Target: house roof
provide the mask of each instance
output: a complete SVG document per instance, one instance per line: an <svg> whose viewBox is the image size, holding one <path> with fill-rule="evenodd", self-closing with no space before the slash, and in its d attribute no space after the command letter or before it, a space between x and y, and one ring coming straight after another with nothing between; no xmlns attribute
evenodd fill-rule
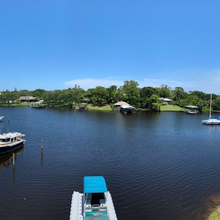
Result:
<svg viewBox="0 0 220 220"><path fill-rule="evenodd" d="M165 98L159 98L162 100L166 102L169 101L173 101L171 99Z"/></svg>
<svg viewBox="0 0 220 220"><path fill-rule="evenodd" d="M36 98L32 96L22 96L18 99L23 100L34 100Z"/></svg>
<svg viewBox="0 0 220 220"><path fill-rule="evenodd" d="M107 189L104 177L102 176L85 176L84 179L84 193L98 193L107 192Z"/></svg>
<svg viewBox="0 0 220 220"><path fill-rule="evenodd" d="M121 108L126 109L133 109L135 108L129 105L122 105Z"/></svg>
<svg viewBox="0 0 220 220"><path fill-rule="evenodd" d="M117 105L121 106L124 105L130 105L128 103L121 101L116 103L115 102L114 106Z"/></svg>
<svg viewBox="0 0 220 220"><path fill-rule="evenodd" d="M197 109L198 107L197 106L189 105L185 107L188 108Z"/></svg>

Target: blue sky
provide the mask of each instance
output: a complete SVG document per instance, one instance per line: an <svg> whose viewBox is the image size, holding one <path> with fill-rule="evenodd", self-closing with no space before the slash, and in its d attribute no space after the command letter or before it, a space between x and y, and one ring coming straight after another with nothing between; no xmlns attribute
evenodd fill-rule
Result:
<svg viewBox="0 0 220 220"><path fill-rule="evenodd" d="M93 88L98 85L106 87L113 85L122 86L124 80L134 80L138 82L140 87L148 86L159 87L166 84L173 89L177 86L183 87L185 91L192 91L197 90L209 93L220 94L220 22L220 0L209 1L205 0L139 0L132 1L124 0L37 0L9 0L1 1L0 12L0 25L1 29L0 40L0 91L7 89L11 91L15 88L33 90L40 88L49 90L73 88L76 83L84 89Z"/></svg>

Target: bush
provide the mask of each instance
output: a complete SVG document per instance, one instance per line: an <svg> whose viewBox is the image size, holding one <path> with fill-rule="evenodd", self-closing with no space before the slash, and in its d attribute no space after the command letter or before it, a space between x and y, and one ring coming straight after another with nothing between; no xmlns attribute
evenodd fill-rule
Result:
<svg viewBox="0 0 220 220"><path fill-rule="evenodd" d="M15 102L15 104L21 104L22 103L20 99L16 99Z"/></svg>
<svg viewBox="0 0 220 220"><path fill-rule="evenodd" d="M110 106L113 110L114 108L114 104L112 103L110 103Z"/></svg>

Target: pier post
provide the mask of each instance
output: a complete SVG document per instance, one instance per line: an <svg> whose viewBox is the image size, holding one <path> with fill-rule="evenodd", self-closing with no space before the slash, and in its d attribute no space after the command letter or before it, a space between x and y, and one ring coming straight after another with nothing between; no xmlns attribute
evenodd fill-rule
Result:
<svg viewBox="0 0 220 220"><path fill-rule="evenodd" d="M7 129L7 133L9 133L9 129Z"/></svg>
<svg viewBox="0 0 220 220"><path fill-rule="evenodd" d="M8 121L10 121L10 115L8 115Z"/></svg>
<svg viewBox="0 0 220 220"><path fill-rule="evenodd" d="M41 151L43 151L43 140L41 140Z"/></svg>

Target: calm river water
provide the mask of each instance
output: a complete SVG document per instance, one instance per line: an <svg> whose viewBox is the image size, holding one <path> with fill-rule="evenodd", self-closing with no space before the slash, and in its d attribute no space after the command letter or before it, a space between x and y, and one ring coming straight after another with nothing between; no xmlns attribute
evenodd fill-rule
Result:
<svg viewBox="0 0 220 220"><path fill-rule="evenodd" d="M0 220L7 220L45 220L68 220L70 211L71 197L74 190L82 192L83 188L83 177L87 175L103 175L106 180L108 190L111 192L117 215L119 220L204 220L220 201L220 126L209 126L201 124L201 120L207 118L209 115L189 115L185 113L172 112L152 113L138 113L131 115L123 115L119 112L99 112L95 111L75 112L71 110L49 109L34 109L27 107L0 107L0 114L5 116L4 122L0 122L0 132L18 131L26 134L26 145L16 153L16 167L13 173L12 153L0 157ZM41 154L41 140L43 140L44 147L43 154ZM7 121L10 114L10 122Z"/></svg>

